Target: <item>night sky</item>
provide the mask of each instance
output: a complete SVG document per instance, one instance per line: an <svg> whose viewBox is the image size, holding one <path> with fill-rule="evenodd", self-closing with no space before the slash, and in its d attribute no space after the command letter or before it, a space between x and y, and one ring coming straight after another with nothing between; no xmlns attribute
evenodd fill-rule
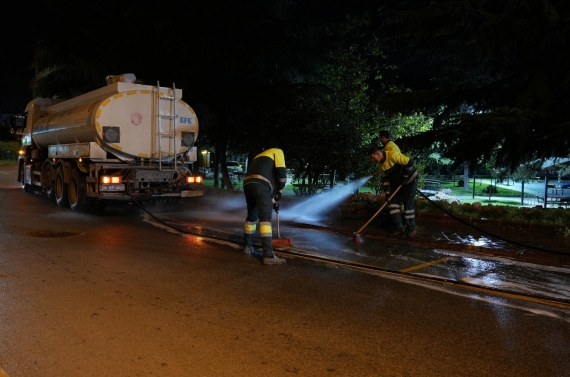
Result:
<svg viewBox="0 0 570 377"><path fill-rule="evenodd" d="M30 2L15 2L2 5L2 19L0 23L0 30L2 30L2 52L0 59L1 76L0 97L0 113L22 113L26 105L31 99L31 92L28 88L34 72L31 66L33 55L33 49L42 28L47 18L42 16L42 8L37 1Z"/></svg>
<svg viewBox="0 0 570 377"><path fill-rule="evenodd" d="M32 99L32 95L29 84L34 75L32 64L34 49L41 34L42 29L52 21L50 17L51 10L45 6L42 0L34 0L25 3L21 1L3 5L3 16L0 26L2 33L2 44L3 52L0 59L2 84L0 88L0 113L22 113L27 103ZM321 17L337 19L343 18L345 13L358 9L369 9L373 11L377 8L376 1L368 0L361 0L353 2L348 2L340 0L331 0L325 1L314 0L297 3L303 7L303 12L317 14ZM112 4L108 4L111 10L113 8ZM82 18L87 15L78 15Z"/></svg>

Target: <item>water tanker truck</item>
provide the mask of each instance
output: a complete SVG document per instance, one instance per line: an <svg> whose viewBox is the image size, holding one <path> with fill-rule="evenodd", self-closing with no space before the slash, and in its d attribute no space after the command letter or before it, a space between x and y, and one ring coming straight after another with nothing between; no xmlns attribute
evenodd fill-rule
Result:
<svg viewBox="0 0 570 377"><path fill-rule="evenodd" d="M182 100L182 93L180 89L165 87L139 84L133 74L107 77L107 86L68 100L40 98L33 99L26 107L26 126L22 139L22 146L18 162L18 179L24 191L41 190L63 207L69 206L73 211L87 211L100 212L108 201L147 202L151 201L174 202L184 198L203 196L201 177L193 175L190 168L197 159L197 149L194 144L198 134L198 120L192 108Z"/></svg>

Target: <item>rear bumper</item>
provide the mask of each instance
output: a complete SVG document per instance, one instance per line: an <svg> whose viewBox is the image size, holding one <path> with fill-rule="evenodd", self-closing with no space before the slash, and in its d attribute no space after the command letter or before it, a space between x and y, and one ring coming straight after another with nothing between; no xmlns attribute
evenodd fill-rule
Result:
<svg viewBox="0 0 570 377"><path fill-rule="evenodd" d="M186 190L178 193L167 193L159 194L147 193L143 194L129 195L122 193L101 193L99 199L104 200L127 201L135 200L144 201L152 200L169 199L183 198L198 197L204 197L204 190Z"/></svg>

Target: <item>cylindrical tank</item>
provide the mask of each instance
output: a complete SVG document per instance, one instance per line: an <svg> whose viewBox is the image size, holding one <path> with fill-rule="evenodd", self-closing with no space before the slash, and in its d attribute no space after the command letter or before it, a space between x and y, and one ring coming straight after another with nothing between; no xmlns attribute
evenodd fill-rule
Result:
<svg viewBox="0 0 570 377"><path fill-rule="evenodd" d="M181 100L182 91L178 89L160 88L159 92L156 87L127 83L115 83L107 87L49 107L47 111L48 115L41 118L35 123L31 131L32 140L42 149L50 145L92 142L104 144L106 149L119 155L140 158L158 158L186 152L193 144L198 135L198 121L195 113L191 107Z"/></svg>

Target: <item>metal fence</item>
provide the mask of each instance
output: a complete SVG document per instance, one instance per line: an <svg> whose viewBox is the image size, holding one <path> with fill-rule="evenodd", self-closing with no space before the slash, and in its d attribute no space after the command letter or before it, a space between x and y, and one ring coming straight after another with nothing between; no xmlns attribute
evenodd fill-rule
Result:
<svg viewBox="0 0 570 377"><path fill-rule="evenodd" d="M6 151L0 151L0 160L17 161L19 155L17 151L4 150Z"/></svg>

